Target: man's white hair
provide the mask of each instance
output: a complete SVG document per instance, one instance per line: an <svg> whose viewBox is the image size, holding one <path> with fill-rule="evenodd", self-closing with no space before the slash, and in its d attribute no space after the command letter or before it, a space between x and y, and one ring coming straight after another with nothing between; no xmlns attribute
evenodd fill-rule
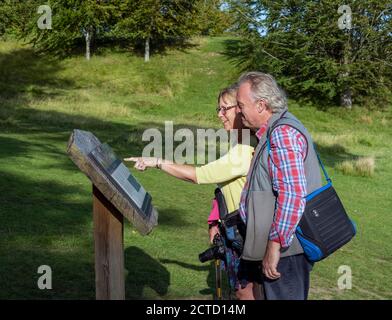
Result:
<svg viewBox="0 0 392 320"><path fill-rule="evenodd" d="M276 81L272 75L255 71L245 73L239 78L238 82L238 86L248 82L251 86L251 92L254 100L265 100L268 107L274 113L279 113L284 111L288 109L287 102L287 98L285 93L278 85Z"/></svg>

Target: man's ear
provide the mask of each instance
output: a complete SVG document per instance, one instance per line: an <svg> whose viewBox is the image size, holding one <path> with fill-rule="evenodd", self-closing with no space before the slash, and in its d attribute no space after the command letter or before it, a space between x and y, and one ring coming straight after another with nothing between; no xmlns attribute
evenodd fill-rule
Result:
<svg viewBox="0 0 392 320"><path fill-rule="evenodd" d="M258 112L259 113L263 112L267 107L266 106L266 102L263 100L258 100L257 102L256 109Z"/></svg>

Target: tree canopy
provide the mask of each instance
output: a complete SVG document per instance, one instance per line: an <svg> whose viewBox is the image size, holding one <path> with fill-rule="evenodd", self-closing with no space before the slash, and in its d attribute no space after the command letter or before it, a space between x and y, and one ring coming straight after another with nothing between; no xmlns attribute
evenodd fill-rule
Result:
<svg viewBox="0 0 392 320"><path fill-rule="evenodd" d="M114 28L114 34L136 41L141 41L145 42L146 48L149 47L151 41L160 42L164 42L170 40L181 40L186 39L198 33L198 23L197 19L198 9L198 1L176 0L123 0L119 5L118 9L117 22Z"/></svg>
<svg viewBox="0 0 392 320"><path fill-rule="evenodd" d="M315 100L324 104L340 104L350 108L352 103L383 106L391 99L392 71L392 8L389 0L374 0L352 1L349 8L340 8L345 10L338 12L341 2L337 0L316 1L294 0L273 1L269 0L257 1L239 1L231 1L231 8L241 40L228 46L228 52L244 70L257 69L272 73L289 93L290 96L307 100ZM343 23L350 13L348 9L351 9L351 25Z"/></svg>

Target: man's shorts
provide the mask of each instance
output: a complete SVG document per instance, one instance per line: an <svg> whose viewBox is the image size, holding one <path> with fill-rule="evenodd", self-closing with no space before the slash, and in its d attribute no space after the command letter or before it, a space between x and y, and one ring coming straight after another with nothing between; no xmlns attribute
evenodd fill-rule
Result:
<svg viewBox="0 0 392 320"><path fill-rule="evenodd" d="M253 261L245 260L241 259L240 262L237 276L242 288L244 288L247 284L251 282L255 282L261 284L262 284L263 279L262 266L262 261Z"/></svg>

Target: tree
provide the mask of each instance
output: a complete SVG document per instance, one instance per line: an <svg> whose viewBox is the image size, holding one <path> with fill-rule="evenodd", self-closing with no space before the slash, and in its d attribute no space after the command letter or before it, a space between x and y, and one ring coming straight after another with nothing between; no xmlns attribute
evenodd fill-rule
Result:
<svg viewBox="0 0 392 320"><path fill-rule="evenodd" d="M80 41L84 39L86 59L90 60L92 45L96 36L105 32L105 29L110 22L116 9L116 1L102 0L63 0L49 1L46 3L50 6L52 13L52 29L41 30L37 24L38 17L37 8L43 3L36 1L28 1L33 8L30 12L29 20L25 28L20 28L20 34L37 48L40 52L52 53L56 55L66 55L79 46Z"/></svg>
<svg viewBox="0 0 392 320"><path fill-rule="evenodd" d="M221 0L205 0L199 1L198 10L198 19L200 34L204 36L214 36L221 35L225 32L229 30L232 26L231 18L228 11L225 7L226 2Z"/></svg>
<svg viewBox="0 0 392 320"><path fill-rule="evenodd" d="M2 36L6 31L8 29L12 19L12 17L14 13L12 9L11 2L8 0L4 0L0 5L0 36Z"/></svg>
<svg viewBox="0 0 392 320"><path fill-rule="evenodd" d="M119 13L118 22L115 27L114 33L118 36L130 39L133 41L143 41L145 50L145 61L149 61L151 42L156 42L164 43L170 40L183 41L198 32L197 18L197 1L177 0L124 0L119 5Z"/></svg>
<svg viewBox="0 0 392 320"><path fill-rule="evenodd" d="M353 102L366 105L384 105L391 101L392 69L392 7L389 0L373 0L351 1L349 7L341 7L341 0L311 1L300 0L262 1L233 0L230 7L236 18L238 32L242 39L236 45L229 47L231 55L236 59L243 69L260 69L271 73L277 77L281 85L287 89L292 97L338 104L350 108ZM351 10L351 27L349 20Z"/></svg>
<svg viewBox="0 0 392 320"><path fill-rule="evenodd" d="M2 0L0 4L0 35L7 33L12 33L17 35L22 33L26 28L32 16L32 13L36 12L39 5L37 1L31 0L22 1L20 0Z"/></svg>

